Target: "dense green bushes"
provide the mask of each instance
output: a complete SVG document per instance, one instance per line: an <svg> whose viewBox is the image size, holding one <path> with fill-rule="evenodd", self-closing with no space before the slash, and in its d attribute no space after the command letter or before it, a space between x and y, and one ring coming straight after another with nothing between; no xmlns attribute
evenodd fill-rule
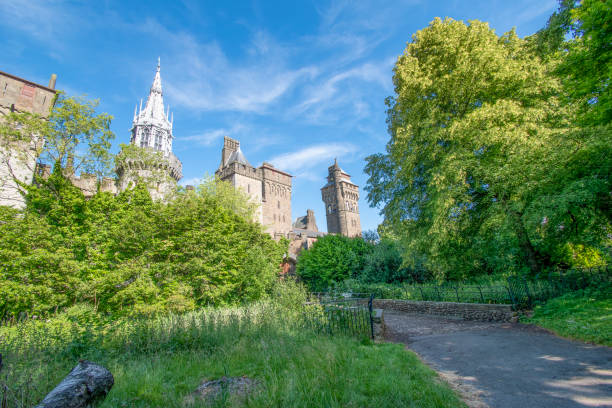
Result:
<svg viewBox="0 0 612 408"><path fill-rule="evenodd" d="M409 281L421 281L424 273L404 267L401 252L397 242L389 239L375 240L365 240L359 237L351 238L338 235L328 235L318 239L310 249L301 253L298 259L297 268L297 274L312 290L319 291L326 290L348 279L354 279L364 283L395 283Z"/></svg>
<svg viewBox="0 0 612 408"><path fill-rule="evenodd" d="M206 304L228 304L259 299L273 286L286 247L283 243L276 243L251 220L251 209L242 195L224 182L208 180L195 191L179 191L174 199L166 203L152 202L147 189L140 185L115 197L107 193L99 193L89 200L63 176L60 167L56 166L51 177L30 188L27 197L27 209L23 212L0 207L0 316L24 313L43 315L77 303L89 303L96 311L118 313L147 313L161 311L187 311Z"/></svg>

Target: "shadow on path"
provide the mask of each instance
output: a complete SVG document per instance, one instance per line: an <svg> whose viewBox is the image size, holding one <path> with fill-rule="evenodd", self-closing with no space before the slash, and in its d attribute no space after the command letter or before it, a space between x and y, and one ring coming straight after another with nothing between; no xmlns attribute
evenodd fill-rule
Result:
<svg viewBox="0 0 612 408"><path fill-rule="evenodd" d="M521 324L474 322L431 316L385 311L384 317L387 330L387 340L404 343L463 392L478 397L468 402L473 406L483 406L478 399L493 408L528 407L549 408L584 407L612 407L612 349L604 346L596 346L560 338L534 326Z"/></svg>

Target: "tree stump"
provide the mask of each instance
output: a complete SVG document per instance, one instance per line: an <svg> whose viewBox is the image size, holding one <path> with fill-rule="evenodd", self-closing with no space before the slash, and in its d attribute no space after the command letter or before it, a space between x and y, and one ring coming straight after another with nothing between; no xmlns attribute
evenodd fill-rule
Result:
<svg viewBox="0 0 612 408"><path fill-rule="evenodd" d="M90 407L94 404L103 400L114 384L114 379L111 373L105 368L89 361L81 360L79 363L35 408L81 408Z"/></svg>

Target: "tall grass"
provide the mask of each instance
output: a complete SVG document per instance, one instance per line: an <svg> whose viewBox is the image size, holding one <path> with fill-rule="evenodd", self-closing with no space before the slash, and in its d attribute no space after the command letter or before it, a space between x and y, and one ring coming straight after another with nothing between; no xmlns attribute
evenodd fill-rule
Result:
<svg viewBox="0 0 612 408"><path fill-rule="evenodd" d="M5 393L8 408L32 406L57 384L81 358L105 365L115 376L115 385L101 406L106 407L163 407L206 406L206 402L189 397L203 380L229 376L248 376L257 380L260 385L254 393L246 398L223 394L212 406L363 407L417 406L422 407L454 407L463 406L452 391L437 381L434 373L420 363L416 357L398 345L382 344L341 336L326 336L305 328L303 296L280 295L271 300L238 308L206 309L181 315L170 315L120 319L102 318L85 307L75 308L47 322L32 321L0 329L0 348L4 357L5 368L0 372L0 381L9 387Z"/></svg>

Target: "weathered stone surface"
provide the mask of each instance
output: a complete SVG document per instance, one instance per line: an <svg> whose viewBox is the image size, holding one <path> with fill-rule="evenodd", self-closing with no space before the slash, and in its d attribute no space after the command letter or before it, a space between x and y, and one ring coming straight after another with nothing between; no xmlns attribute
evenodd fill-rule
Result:
<svg viewBox="0 0 612 408"><path fill-rule="evenodd" d="M103 400L114 384L114 379L111 373L104 367L88 361L82 360L35 408L85 408Z"/></svg>
<svg viewBox="0 0 612 408"><path fill-rule="evenodd" d="M389 299L374 299L373 306L381 309L412 313L420 313L432 315L459 317L465 320L484 321L510 322L515 314L511 305L495 304L481 304L446 302L422 301L416 301Z"/></svg>
<svg viewBox="0 0 612 408"><path fill-rule="evenodd" d="M190 395L185 400L185 404L189 406L194 404L196 398L206 400L209 404L222 397L223 397L225 393L228 398L233 396L245 398L249 395L254 392L259 385L258 381L245 376L239 377L225 377L215 380L205 381Z"/></svg>

